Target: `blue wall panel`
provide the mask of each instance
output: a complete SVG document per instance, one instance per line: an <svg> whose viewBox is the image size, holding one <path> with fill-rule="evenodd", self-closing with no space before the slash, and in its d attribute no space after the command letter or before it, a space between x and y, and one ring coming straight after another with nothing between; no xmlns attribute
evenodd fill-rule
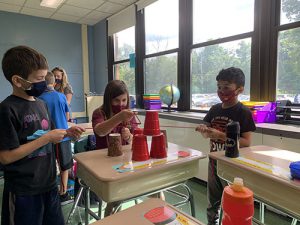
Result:
<svg viewBox="0 0 300 225"><path fill-rule="evenodd" d="M95 92L99 94L103 94L105 88L108 81L107 59L107 52L106 25L106 21L104 20L93 26L94 31L93 32L93 50L94 76L95 88Z"/></svg>
<svg viewBox="0 0 300 225"><path fill-rule="evenodd" d="M59 21L41 18L18 14L5 12L0 11L0 28L1 32L0 41L0 52L1 60L6 50L17 45L27 45L43 53L47 59L49 64L49 70L56 66L60 66L65 68L67 72L69 80L74 90L74 94L71 105L74 112L84 111L83 75L82 60L81 24L72 23ZM9 83L5 80L2 70L0 72L0 101L10 94L12 89Z"/></svg>

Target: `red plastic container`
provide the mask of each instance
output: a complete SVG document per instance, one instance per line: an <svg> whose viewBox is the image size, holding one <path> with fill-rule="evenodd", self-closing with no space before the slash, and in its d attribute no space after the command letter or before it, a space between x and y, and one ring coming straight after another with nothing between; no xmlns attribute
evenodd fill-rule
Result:
<svg viewBox="0 0 300 225"><path fill-rule="evenodd" d="M143 128L135 128L133 131L133 135L138 134L143 134L143 130L144 132Z"/></svg>
<svg viewBox="0 0 300 225"><path fill-rule="evenodd" d="M152 140L150 154L151 158L156 158L160 159L161 158L165 158L167 157L166 144L165 137L163 133L160 133L160 135L154 136L153 135Z"/></svg>
<svg viewBox="0 0 300 225"><path fill-rule="evenodd" d="M132 147L132 160L137 161L145 161L149 159L149 152L147 143L147 139L145 135L141 134L137 134L133 136Z"/></svg>
<svg viewBox="0 0 300 225"><path fill-rule="evenodd" d="M162 132L160 132L159 118L158 111L153 110L150 110L146 111L144 126L144 135L150 135L148 136L158 135Z"/></svg>
<svg viewBox="0 0 300 225"><path fill-rule="evenodd" d="M240 178L235 178L233 185L227 186L224 189L222 199L223 216L222 221L222 225L252 225L252 218L254 214L254 205L253 192L249 189L243 186L243 180Z"/></svg>

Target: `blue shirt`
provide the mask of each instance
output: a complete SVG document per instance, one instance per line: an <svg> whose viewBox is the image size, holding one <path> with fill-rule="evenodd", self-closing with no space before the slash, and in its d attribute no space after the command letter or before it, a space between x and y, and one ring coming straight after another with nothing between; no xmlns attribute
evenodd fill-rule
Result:
<svg viewBox="0 0 300 225"><path fill-rule="evenodd" d="M69 112L69 109L66 97L63 93L60 93L51 88L48 87L48 88L39 98L43 100L47 105L50 113L51 118L54 124L57 129L67 129L68 127L66 113Z"/></svg>

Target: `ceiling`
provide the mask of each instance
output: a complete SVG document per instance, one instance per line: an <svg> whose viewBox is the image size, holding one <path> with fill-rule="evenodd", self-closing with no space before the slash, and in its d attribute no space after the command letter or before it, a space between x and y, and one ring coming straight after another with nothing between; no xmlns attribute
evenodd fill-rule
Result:
<svg viewBox="0 0 300 225"><path fill-rule="evenodd" d="M5 11L23 14L39 17L48 18L56 20L71 22L82 24L93 25L102 20L120 11L133 3L137 2L137 0L66 0L56 9L48 8L40 6L40 0L0 0L0 11Z"/></svg>

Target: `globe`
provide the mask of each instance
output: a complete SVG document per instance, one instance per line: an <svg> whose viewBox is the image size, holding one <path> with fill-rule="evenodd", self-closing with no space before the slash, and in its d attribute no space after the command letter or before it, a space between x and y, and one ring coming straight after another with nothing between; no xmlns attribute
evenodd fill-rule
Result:
<svg viewBox="0 0 300 225"><path fill-rule="evenodd" d="M177 103L180 97L180 92L178 88L176 86L172 85L167 85L163 87L162 87L159 92L160 97L161 101L169 107L173 104Z"/></svg>

